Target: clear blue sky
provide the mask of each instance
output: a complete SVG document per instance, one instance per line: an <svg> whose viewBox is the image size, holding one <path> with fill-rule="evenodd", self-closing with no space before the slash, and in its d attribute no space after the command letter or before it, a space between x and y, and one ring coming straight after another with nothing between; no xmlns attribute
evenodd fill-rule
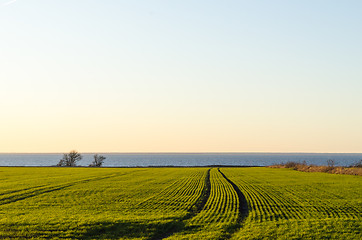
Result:
<svg viewBox="0 0 362 240"><path fill-rule="evenodd" d="M160 1L26 0L0 1L0 152L58 152L76 149L80 151L121 152L215 152L220 151L243 152L247 151L290 152L362 152L362 1Z"/></svg>

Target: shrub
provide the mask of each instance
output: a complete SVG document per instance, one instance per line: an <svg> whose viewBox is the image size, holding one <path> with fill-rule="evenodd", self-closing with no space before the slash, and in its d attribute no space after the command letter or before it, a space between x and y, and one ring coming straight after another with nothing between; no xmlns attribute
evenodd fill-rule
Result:
<svg viewBox="0 0 362 240"><path fill-rule="evenodd" d="M289 161L285 164L286 169L287 168L291 168L296 169L296 168L298 165L298 163L297 162Z"/></svg>

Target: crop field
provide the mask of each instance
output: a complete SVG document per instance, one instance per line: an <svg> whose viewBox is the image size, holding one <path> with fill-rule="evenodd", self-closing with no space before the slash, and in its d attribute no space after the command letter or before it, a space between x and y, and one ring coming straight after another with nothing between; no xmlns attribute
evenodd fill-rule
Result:
<svg viewBox="0 0 362 240"><path fill-rule="evenodd" d="M51 238L66 239L243 239L361 239L362 226L361 222L362 202L362 181L360 176L297 172L289 169L259 168L48 168L20 168L2 167L0 171L0 239L47 239Z"/></svg>
<svg viewBox="0 0 362 240"><path fill-rule="evenodd" d="M243 193L247 201L249 211L248 215L239 231L231 239L261 239L265 238L286 239L361 239L362 225L361 219L362 207L362 179L358 176L351 176L321 173L308 173L295 171L287 169L253 168L223 169L223 171L237 186Z"/></svg>

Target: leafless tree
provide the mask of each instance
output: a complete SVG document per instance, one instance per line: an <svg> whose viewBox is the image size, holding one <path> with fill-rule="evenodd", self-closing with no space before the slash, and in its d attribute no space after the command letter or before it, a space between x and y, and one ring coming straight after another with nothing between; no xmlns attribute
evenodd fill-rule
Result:
<svg viewBox="0 0 362 240"><path fill-rule="evenodd" d="M329 159L328 161L327 159L327 163L328 167L334 167L335 165L335 161L333 159Z"/></svg>
<svg viewBox="0 0 362 240"><path fill-rule="evenodd" d="M106 158L107 157L105 157L101 155L96 154L93 156L94 158L93 162L88 166L90 167L101 167L103 163Z"/></svg>
<svg viewBox="0 0 362 240"><path fill-rule="evenodd" d="M81 154L74 150L73 150L68 153L69 154L64 154L62 159L61 159L57 165L57 166L66 167L72 167L76 166L76 162L80 161L82 158Z"/></svg>

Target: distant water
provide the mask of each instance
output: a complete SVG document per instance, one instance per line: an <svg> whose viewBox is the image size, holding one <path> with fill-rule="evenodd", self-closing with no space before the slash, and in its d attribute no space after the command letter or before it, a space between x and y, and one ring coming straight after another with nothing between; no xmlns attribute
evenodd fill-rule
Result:
<svg viewBox="0 0 362 240"><path fill-rule="evenodd" d="M348 166L357 162L362 159L362 153L353 154L349 153L272 153L166 153L131 153L127 154L113 153L103 153L106 158L103 166L110 167L163 166L197 166L220 165L247 166L266 166L291 161L302 162L304 161L308 164L323 165L327 165L327 160L331 159L334 160L336 165L341 166ZM62 154L0 154L0 166L53 166L57 164L62 157ZM83 159L76 165L84 166L88 166L92 161L93 154L83 154Z"/></svg>

